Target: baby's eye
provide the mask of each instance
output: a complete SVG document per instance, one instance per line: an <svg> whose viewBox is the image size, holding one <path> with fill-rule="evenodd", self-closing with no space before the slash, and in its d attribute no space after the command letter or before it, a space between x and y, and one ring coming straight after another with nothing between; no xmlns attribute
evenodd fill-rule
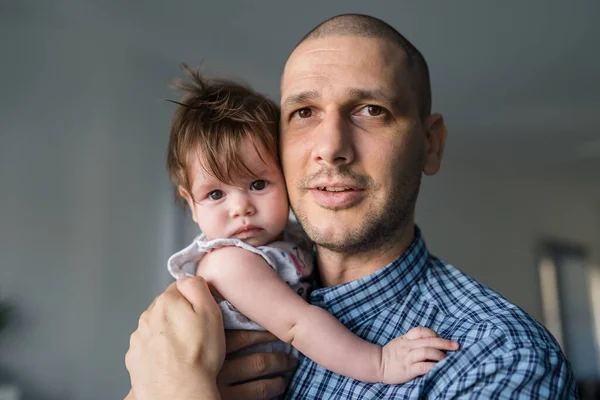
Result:
<svg viewBox="0 0 600 400"><path fill-rule="evenodd" d="M211 191L208 195L208 198L212 200L220 200L224 195L223 191L219 190L213 190L215 191Z"/></svg>
<svg viewBox="0 0 600 400"><path fill-rule="evenodd" d="M263 180L256 180L252 182L250 186L251 190L255 190L257 191L264 190L268 184L267 181Z"/></svg>

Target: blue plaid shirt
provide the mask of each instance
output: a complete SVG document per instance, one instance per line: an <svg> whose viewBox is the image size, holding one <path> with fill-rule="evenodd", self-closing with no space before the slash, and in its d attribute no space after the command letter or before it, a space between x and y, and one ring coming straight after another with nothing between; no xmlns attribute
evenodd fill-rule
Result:
<svg viewBox="0 0 600 400"><path fill-rule="evenodd" d="M457 352L451 352L426 375L401 385L371 384L358 381L330 372L302 355L286 396L287 399L392 399L425 398L445 399L458 397L506 399L527 398L558 399L577 397L577 391L571 369L557 343L547 330L522 310L485 286L467 276L454 267L430 255L417 228L415 240L399 258L384 268L364 278L334 287L318 289L311 294L311 302L332 314L355 334L368 341L381 345L417 326L427 326L446 338L457 340L462 346Z"/></svg>

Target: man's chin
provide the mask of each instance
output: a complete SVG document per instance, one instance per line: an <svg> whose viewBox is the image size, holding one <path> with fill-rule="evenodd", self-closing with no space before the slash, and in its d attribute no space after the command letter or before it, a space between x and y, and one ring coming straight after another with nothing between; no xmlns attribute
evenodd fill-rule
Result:
<svg viewBox="0 0 600 400"><path fill-rule="evenodd" d="M320 248L325 249L329 251L334 253L338 253L347 254L352 253L352 247L343 242L336 242L328 241L326 242L315 242L316 245Z"/></svg>
<svg viewBox="0 0 600 400"><path fill-rule="evenodd" d="M358 224L361 222L368 221L370 218L362 213L354 211L352 212L344 211L338 212L327 210L321 208L313 209L306 213L300 210L295 214L298 221L310 239L317 245L332 251L341 252L346 252L350 251L366 239L364 234L361 234L366 227ZM309 221L320 221L316 223L312 223Z"/></svg>
<svg viewBox="0 0 600 400"><path fill-rule="evenodd" d="M315 227L310 227L305 230L310 239L318 246L334 252L345 253L351 252L356 245L357 237L351 233L349 229L331 230L320 230Z"/></svg>
<svg viewBox="0 0 600 400"><path fill-rule="evenodd" d="M333 252L339 253L352 254L372 250L379 247L384 243L388 242L395 233L401 224L391 220L384 222L380 219L374 218L367 216L357 216L350 221L346 221L342 218L326 221L336 225L324 224L316 225L310 224L305 220L300 222L309 238L318 246ZM359 226L359 221L362 222Z"/></svg>

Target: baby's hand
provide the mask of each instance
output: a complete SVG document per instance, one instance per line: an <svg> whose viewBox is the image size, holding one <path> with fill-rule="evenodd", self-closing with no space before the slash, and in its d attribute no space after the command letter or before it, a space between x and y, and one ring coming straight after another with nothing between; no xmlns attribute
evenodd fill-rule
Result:
<svg viewBox="0 0 600 400"><path fill-rule="evenodd" d="M423 327L417 327L410 330L403 336L394 339L384 346L382 350L383 383L390 384L399 384L407 382L417 377L425 374L439 361L447 356L441 350L456 350L460 347L457 342L441 338L438 334L430 329Z"/></svg>

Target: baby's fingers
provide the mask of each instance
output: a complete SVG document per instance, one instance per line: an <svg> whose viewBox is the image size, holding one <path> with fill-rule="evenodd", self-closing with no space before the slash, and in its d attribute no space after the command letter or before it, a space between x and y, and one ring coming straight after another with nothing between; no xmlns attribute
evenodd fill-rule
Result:
<svg viewBox="0 0 600 400"><path fill-rule="evenodd" d="M450 340L437 337L438 338L427 338L415 340L410 342L410 346L414 349L419 348L427 348L425 347L432 348L442 350L448 350L453 351L458 350L459 346L458 342Z"/></svg>
<svg viewBox="0 0 600 400"><path fill-rule="evenodd" d="M407 356L407 361L412 364L415 364L426 361L431 361L435 362L443 360L447 356L442 351L431 348L419 348L417 349L413 349Z"/></svg>
<svg viewBox="0 0 600 400"><path fill-rule="evenodd" d="M416 327L411 329L403 336L407 339L412 340L416 340L420 339L427 338L439 337L439 335L434 331L428 328L424 327Z"/></svg>
<svg viewBox="0 0 600 400"><path fill-rule="evenodd" d="M407 382L415 378L426 374L435 366L436 362L419 362L409 366L407 372Z"/></svg>

